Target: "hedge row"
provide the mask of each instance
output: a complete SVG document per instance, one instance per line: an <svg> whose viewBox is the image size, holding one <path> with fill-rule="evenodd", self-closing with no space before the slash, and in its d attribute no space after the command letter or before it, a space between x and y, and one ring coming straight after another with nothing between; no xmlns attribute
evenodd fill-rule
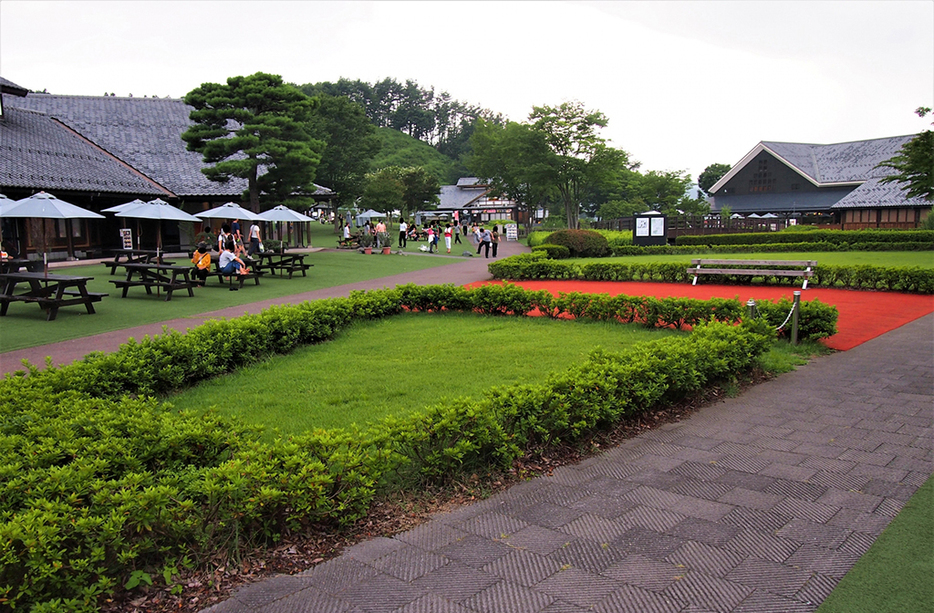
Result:
<svg viewBox="0 0 934 613"><path fill-rule="evenodd" d="M514 255L491 263L488 268L495 279L506 280L568 279L602 281L647 281L677 283L686 283L694 278L687 271L691 262L650 262L644 263L592 262L582 263L551 260L543 253ZM877 290L924 294L934 293L934 269L916 267L878 267L866 265L818 265L808 286L865 290ZM800 283L799 278L770 276L753 277L742 275L705 275L704 280L709 283L738 284L794 285Z"/></svg>
<svg viewBox="0 0 934 613"><path fill-rule="evenodd" d="M5 608L38 611L93 611L109 594L143 580L170 582L179 565L200 565L268 542L312 524L338 526L364 515L378 489L392 482L403 487L508 465L523 453L557 443L573 443L585 434L749 368L775 336L765 319L734 325L742 311L737 301L684 302L568 295L556 298L507 284L467 289L451 286L407 286L282 307L228 321L210 322L183 335L173 332L127 344L111 355L93 354L71 365L43 370L35 368L0 381L0 601ZM321 431L263 444L255 429L213 413L178 412L152 397L237 368L271 354L288 352L299 345L324 341L354 321L389 316L405 309L417 311L448 309L524 316L540 308L549 315L641 320L648 325L692 325L692 335L644 343L623 354L595 353L585 362L542 383L495 388L478 400L433 406L402 418L388 418L366 431Z"/></svg>
<svg viewBox="0 0 934 613"><path fill-rule="evenodd" d="M720 245L667 245L647 246L617 245L611 242L610 245L615 256L656 255L695 255L729 253L835 252L854 251L925 251L934 250L934 242L911 241L897 242L865 242L857 243L818 241L815 242L779 243Z"/></svg>
<svg viewBox="0 0 934 613"><path fill-rule="evenodd" d="M837 230L817 230L801 232L790 231L745 233L710 235L685 235L677 237L677 244L682 245L754 245L776 243L803 243L822 242L838 244L846 243L853 248L864 243L885 243L890 242L907 243L916 242L934 244L934 230L884 230L868 229L847 231Z"/></svg>

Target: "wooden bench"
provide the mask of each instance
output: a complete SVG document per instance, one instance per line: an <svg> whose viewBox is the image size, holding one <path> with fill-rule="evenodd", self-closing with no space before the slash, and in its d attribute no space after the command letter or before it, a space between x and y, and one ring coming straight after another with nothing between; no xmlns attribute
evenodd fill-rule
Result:
<svg viewBox="0 0 934 613"><path fill-rule="evenodd" d="M759 276L772 276L803 277L804 281L802 287L803 291L807 289L808 280L813 276L813 271L818 261L763 260L696 259L692 259L692 267L687 269L687 273L693 276L692 285L696 285L698 277L702 275L734 275L754 277ZM718 266L715 268L704 268L704 266Z"/></svg>
<svg viewBox="0 0 934 613"><path fill-rule="evenodd" d="M221 285L226 284L225 277L229 277L229 286L234 289L235 279L239 282L236 289L242 288L246 280L253 279L256 285L260 285L260 277L265 273L262 271L252 270L248 273L244 274L235 274L226 275L220 271L219 261L215 261L213 271L208 275L217 277Z"/></svg>

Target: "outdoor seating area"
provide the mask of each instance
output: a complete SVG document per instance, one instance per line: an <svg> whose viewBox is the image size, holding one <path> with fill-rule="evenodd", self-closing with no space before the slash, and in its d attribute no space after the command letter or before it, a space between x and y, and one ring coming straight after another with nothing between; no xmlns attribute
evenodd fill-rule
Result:
<svg viewBox="0 0 934 613"><path fill-rule="evenodd" d="M268 251L260 253L254 254L254 263L251 270L260 273L270 272L274 277L278 272L280 276L284 276L287 271L289 280L293 277L293 273L297 272L301 272L302 276L307 276L307 270L314 265L305 262L306 254L287 254L283 252L273 251Z"/></svg>
<svg viewBox="0 0 934 613"><path fill-rule="evenodd" d="M0 274L0 316L7 316L9 303L19 301L38 304L47 313L46 321L55 321L60 307L76 305L85 305L88 314L95 314L93 304L109 294L88 292L86 283L94 277L47 274L40 272L10 272ZM16 292L19 285L28 285L27 291Z"/></svg>
<svg viewBox="0 0 934 613"><path fill-rule="evenodd" d="M111 251L114 255L113 261L106 261L102 264L111 268L111 275L116 274L117 268L124 263L141 263L148 264L152 263L165 264L173 264L173 262L164 259L164 253L156 250L138 249L117 249Z"/></svg>
<svg viewBox="0 0 934 613"><path fill-rule="evenodd" d="M169 264L134 262L117 264L126 270L126 277L122 280L109 281L122 291L122 297L126 298L130 287L144 287L148 295L152 295L153 288L157 289L157 296L165 291L165 301L170 301L174 292L178 290L187 290L189 296L194 297L194 283L191 277L191 267Z"/></svg>

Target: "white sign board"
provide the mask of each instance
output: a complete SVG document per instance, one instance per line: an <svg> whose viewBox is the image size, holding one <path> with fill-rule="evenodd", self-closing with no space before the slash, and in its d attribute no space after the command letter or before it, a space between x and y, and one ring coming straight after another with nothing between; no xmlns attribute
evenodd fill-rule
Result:
<svg viewBox="0 0 934 613"><path fill-rule="evenodd" d="M120 229L120 233L123 249L133 249L132 236L132 230L128 228Z"/></svg>
<svg viewBox="0 0 934 613"><path fill-rule="evenodd" d="M507 241L518 241L518 228L517 224L505 224L506 237Z"/></svg>
<svg viewBox="0 0 934 613"><path fill-rule="evenodd" d="M665 236L665 218L661 217L653 217L651 220L651 231L650 235L654 237Z"/></svg>
<svg viewBox="0 0 934 613"><path fill-rule="evenodd" d="M636 218L635 235L641 237L645 237L649 236L649 218Z"/></svg>

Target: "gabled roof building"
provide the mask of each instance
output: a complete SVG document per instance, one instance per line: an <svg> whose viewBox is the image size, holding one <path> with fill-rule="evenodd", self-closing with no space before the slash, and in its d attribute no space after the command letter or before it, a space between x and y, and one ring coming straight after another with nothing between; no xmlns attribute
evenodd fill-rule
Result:
<svg viewBox="0 0 934 613"><path fill-rule="evenodd" d="M829 217L844 230L874 227L915 228L931 208L931 203L919 198L908 198L898 183L881 183L881 179L891 173L891 169L877 168L878 164L899 154L901 147L916 135L902 136L824 145L799 143L761 142L753 149L711 188L711 207L715 212L727 207L735 214L770 213L781 215L818 214Z"/></svg>
<svg viewBox="0 0 934 613"><path fill-rule="evenodd" d="M136 199L149 200L161 198L192 213L210 208L231 200L239 201L247 186L247 180L234 178L225 183L210 181L200 170L205 167L200 153L188 151L180 136L192 123L189 117L192 108L179 99L57 95L34 93L0 76L0 192L13 199L23 198L41 190L48 191L77 205L96 211ZM120 223L110 216L106 222L75 222L75 246L91 249L113 246ZM326 187L316 186L314 197L320 200L332 199L336 195ZM11 230L10 223L4 222L4 239ZM57 242L64 246L64 237L57 237Z"/></svg>
<svg viewBox="0 0 934 613"><path fill-rule="evenodd" d="M438 211L456 211L458 219L463 222L468 221L481 223L493 219L500 219L507 218L519 221L518 217L520 213L515 202L509 199L497 198L491 195L491 187L475 177L465 177L459 179L456 185L442 185L439 197Z"/></svg>

